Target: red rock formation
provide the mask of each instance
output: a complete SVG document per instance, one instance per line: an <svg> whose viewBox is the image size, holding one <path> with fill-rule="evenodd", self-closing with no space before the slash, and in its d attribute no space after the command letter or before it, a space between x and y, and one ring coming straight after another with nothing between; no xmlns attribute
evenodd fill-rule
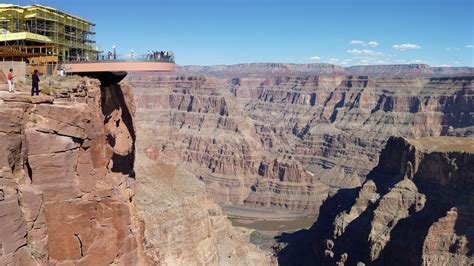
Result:
<svg viewBox="0 0 474 266"><path fill-rule="evenodd" d="M372 168L377 165L379 153L390 136L395 135L413 138L428 136L469 136L473 134L474 119L471 114L474 110L474 100L472 88L473 77L443 78L408 77L326 76L309 76L298 72L290 77L267 74L268 69L280 70L288 66L251 65L243 68L243 72L238 72L239 66L224 67L244 76L219 75L227 78L217 78L206 76L171 76L133 75L129 79L137 96L138 121L154 132L155 143L147 150L161 160L167 162L188 162L199 166L199 175L206 185L207 191L218 203L276 207L299 211L316 212L332 186L338 188L356 187L361 185ZM252 77L250 70L264 73ZM208 68L206 73L217 74L213 68ZM400 68L401 73L408 69Z"/></svg>
<svg viewBox="0 0 474 266"><path fill-rule="evenodd" d="M342 191L326 201L321 208L320 217L308 234L313 240L316 263L324 265L333 265L342 259L351 265L361 262L368 264L395 265L471 265L474 261L473 250L474 208L471 201L474 188L474 177L472 169L474 165L474 140L470 138L424 138L408 141L402 138L391 138L381 155L378 166L370 173L368 179L361 188L357 189L357 194Z"/></svg>
<svg viewBox="0 0 474 266"><path fill-rule="evenodd" d="M143 220L144 230L144 253L154 265L185 265L189 264L210 265L274 265L272 254L260 250L255 246L249 243L250 231L243 228L238 229L233 227L218 205L213 202L206 194L204 185L197 177L199 171L190 163L180 163L176 165L160 163L155 153L149 151L149 147L154 144L153 131L144 124L138 123L136 177L137 175L136 192L136 203L138 216Z"/></svg>
<svg viewBox="0 0 474 266"><path fill-rule="evenodd" d="M3 103L0 103L0 176L0 265L62 264L101 265L116 263L130 265L138 263L138 228L132 223L133 201L129 183L133 180L134 130L132 118L134 114L134 101L125 85L101 88L96 81L84 79L59 92L57 100L46 96L32 98L24 95L2 96Z"/></svg>
<svg viewBox="0 0 474 266"><path fill-rule="evenodd" d="M251 265L274 265L272 254L261 251L249 242L250 231L234 228L218 206L205 193L202 183L186 169L179 168L178 175L166 172L167 167L158 167L146 155L152 158L160 154L142 148L138 153L140 163L137 171L139 180L135 187L135 103L129 87L123 84L100 87L97 81L85 79L71 83L69 79L63 83L55 98L46 96L32 98L24 95L3 96L0 105L0 243L0 265L157 265L193 264L220 265L246 264ZM209 108L216 105L221 112L225 112L225 103L214 101ZM140 134L145 136L148 132L146 128L140 128ZM234 171L222 165L219 171Z"/></svg>

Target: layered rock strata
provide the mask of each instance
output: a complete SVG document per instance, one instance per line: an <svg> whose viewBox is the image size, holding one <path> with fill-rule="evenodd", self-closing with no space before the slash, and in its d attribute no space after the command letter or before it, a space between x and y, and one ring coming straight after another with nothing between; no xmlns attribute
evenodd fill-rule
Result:
<svg viewBox="0 0 474 266"><path fill-rule="evenodd" d="M390 138L380 157L379 164L371 172L362 187L348 191L342 190L325 202L321 208L320 217L308 234L313 238L315 261L321 265L354 265L358 263L369 265L470 265L474 263L474 209L473 205L474 185L474 138L450 138L442 137L411 140L400 138Z"/></svg>
<svg viewBox="0 0 474 266"><path fill-rule="evenodd" d="M164 162L185 162L197 166L197 175L206 185L206 190L217 203L280 208L294 211L317 212L321 203L331 190L361 186L370 170L378 164L378 156L388 138L393 135L413 138L429 136L472 136L474 132L473 77L436 78L416 77L382 77L330 75L322 76L279 76L280 65L272 68L261 64L244 67L242 77L179 76L168 76L137 74L129 78L137 98L138 120L144 123L153 133L154 142L148 147L155 157ZM262 70L263 74L252 77L246 72L253 71L255 67L276 70L277 74L269 74ZM225 67L239 74L237 66ZM214 75L214 68L210 67L207 72Z"/></svg>
<svg viewBox="0 0 474 266"><path fill-rule="evenodd" d="M327 63L307 64L264 63L252 63L250 64L222 65L208 66L185 66L177 68L180 74L187 74L208 75L227 78L244 77L291 76L333 76L356 75L362 75L376 77L423 77L472 76L474 73L474 67L431 67L425 64L376 65L343 67Z"/></svg>
<svg viewBox="0 0 474 266"><path fill-rule="evenodd" d="M276 265L276 260L272 254L260 250L249 242L250 231L243 228L234 228L219 206L208 197L203 184L196 175L197 171L196 167L188 163L168 164L161 163L155 149L150 148L154 142L155 132L149 129L146 122L139 122L138 126L136 174L137 178L136 191L138 215L143 222L144 253L151 264L156 265Z"/></svg>
<svg viewBox="0 0 474 266"><path fill-rule="evenodd" d="M218 205L207 197L202 184L187 167L158 164L153 150L141 149L135 154L136 135L135 130L135 103L129 87L123 84L103 87L96 81L88 79L67 78L54 89L55 97L46 96L32 97L25 94L1 94L0 113L0 250L0 265L186 265L275 265L272 254L261 251L249 242L250 231L233 227ZM144 136L149 133L146 127L139 127L139 133ZM139 165L135 171L135 156L139 156ZM142 141L147 141L150 137L142 137Z"/></svg>
<svg viewBox="0 0 474 266"><path fill-rule="evenodd" d="M0 107L0 265L104 265L113 264L132 265L140 263L138 253L139 231L133 222L133 194L130 188L134 177L133 164L135 133L133 122L134 101L126 85L113 85L101 88L97 81L86 79L78 80L68 79L56 92L56 98L47 96L31 97L24 94L1 95Z"/></svg>

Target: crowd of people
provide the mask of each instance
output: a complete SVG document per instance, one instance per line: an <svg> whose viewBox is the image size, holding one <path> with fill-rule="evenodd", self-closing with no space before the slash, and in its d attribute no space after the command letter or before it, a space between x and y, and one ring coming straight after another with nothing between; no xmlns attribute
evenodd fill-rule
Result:
<svg viewBox="0 0 474 266"><path fill-rule="evenodd" d="M174 53L171 51L158 51L148 50L146 57L146 60L154 60L163 61L174 62Z"/></svg>
<svg viewBox="0 0 474 266"><path fill-rule="evenodd" d="M165 62L174 62L174 53L171 51L160 51L148 50L148 52L144 55L138 55L138 58L134 50L130 50L130 52L127 57L126 59L135 60L140 59L144 59L148 61L153 61L153 60ZM120 60L117 55L116 51L115 50L113 51L108 51L106 55L101 54L103 55L98 56L98 60Z"/></svg>
<svg viewBox="0 0 474 266"><path fill-rule="evenodd" d="M141 60L154 61L152 60L163 62L174 62L174 53L171 51L158 51L150 50L144 55L142 54L137 56L134 50L130 50L130 53L125 56L121 55L119 59L116 48L114 45L113 49L105 53L102 52L90 58L88 54L80 55L79 53L75 55L68 57L69 61L83 62L94 61L101 61L124 60Z"/></svg>

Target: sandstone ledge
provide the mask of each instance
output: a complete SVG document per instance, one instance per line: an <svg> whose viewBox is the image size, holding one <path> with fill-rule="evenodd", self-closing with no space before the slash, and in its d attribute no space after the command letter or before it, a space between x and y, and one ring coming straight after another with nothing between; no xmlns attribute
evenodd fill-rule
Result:
<svg viewBox="0 0 474 266"><path fill-rule="evenodd" d="M12 95L4 95L0 97L4 102L19 102L37 104L53 104L55 98L51 96L44 95L36 96L32 96L24 94L14 94Z"/></svg>
<svg viewBox="0 0 474 266"><path fill-rule="evenodd" d="M408 139L407 141L418 149L418 150L436 152L461 152L474 153L474 138L470 137L463 138L447 137L424 137L426 138L412 139Z"/></svg>

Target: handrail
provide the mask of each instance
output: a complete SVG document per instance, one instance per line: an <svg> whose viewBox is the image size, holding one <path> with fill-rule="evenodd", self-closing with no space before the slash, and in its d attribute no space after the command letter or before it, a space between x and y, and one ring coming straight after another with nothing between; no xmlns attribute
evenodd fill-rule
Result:
<svg viewBox="0 0 474 266"><path fill-rule="evenodd" d="M161 59L159 60L155 59L151 60L141 59L119 59L115 60L111 59L113 60L87 60L79 61L75 60L67 61L63 61L60 63L65 64L75 64L94 63L111 63L118 62L116 63L125 62L150 62L169 63L175 63L174 61Z"/></svg>
<svg viewBox="0 0 474 266"><path fill-rule="evenodd" d="M174 52L169 55L147 54L143 54L135 55L137 54L118 55L112 56L114 55L108 55L100 54L96 57L91 58L86 56L71 56L65 60L61 60L65 63L71 64L73 63L96 62L155 62L164 62L175 63L174 56Z"/></svg>

